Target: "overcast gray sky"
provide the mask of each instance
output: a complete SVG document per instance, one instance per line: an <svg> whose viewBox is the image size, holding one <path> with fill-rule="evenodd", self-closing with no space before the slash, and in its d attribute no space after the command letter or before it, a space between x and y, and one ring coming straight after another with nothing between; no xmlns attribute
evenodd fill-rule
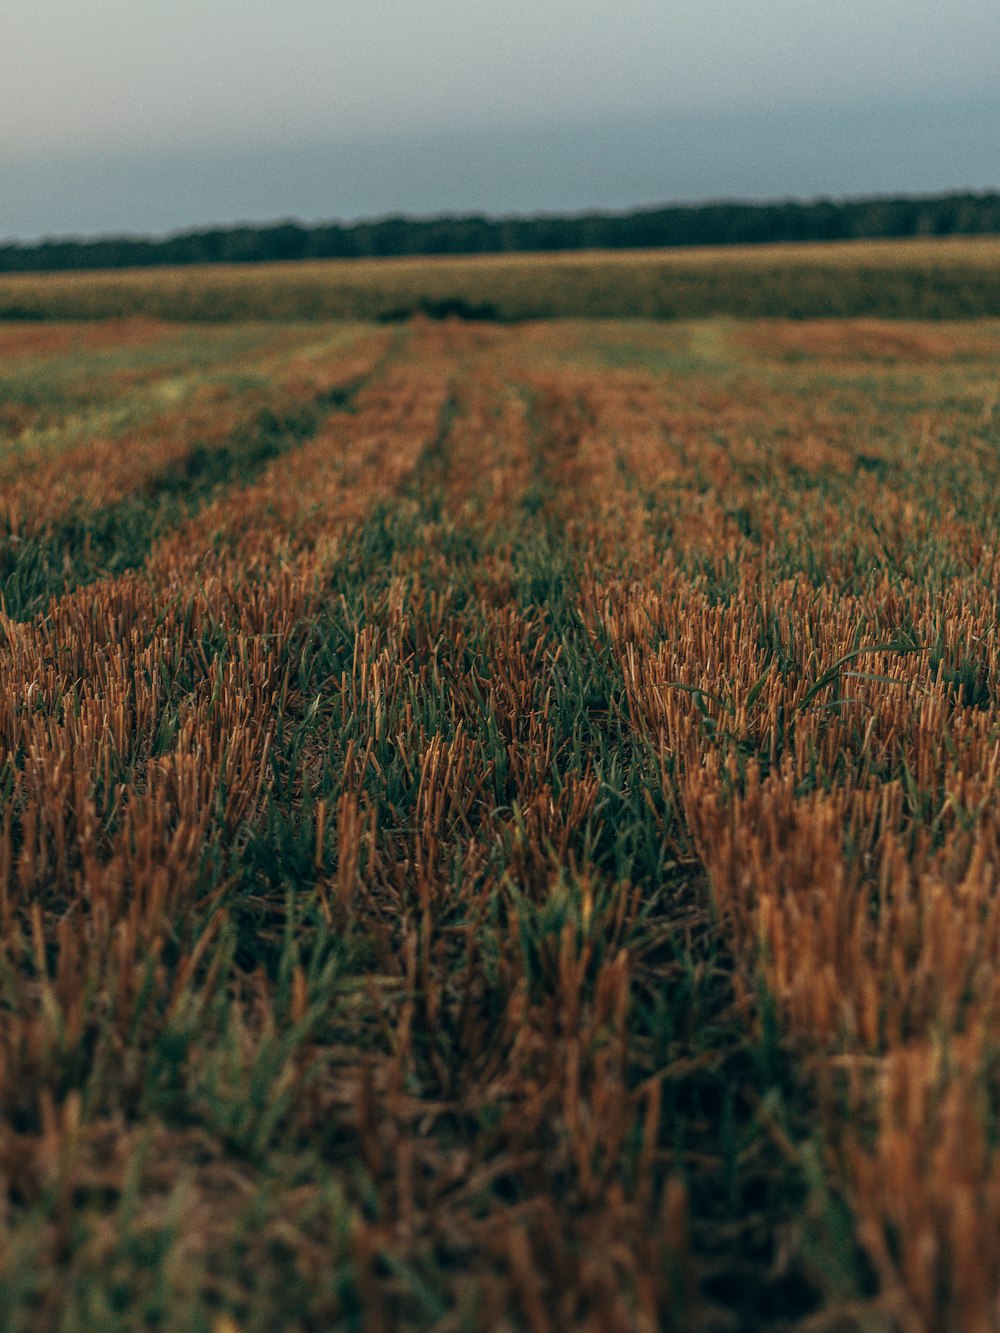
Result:
<svg viewBox="0 0 1000 1333"><path fill-rule="evenodd" d="M481 210L493 212L626 207L663 200L912 191L1000 186L1000 100L996 92L1000 29L999 0L836 0L680 0L245 0L4 0L0 17L0 236L170 228L239 219L351 217L396 211Z"/></svg>

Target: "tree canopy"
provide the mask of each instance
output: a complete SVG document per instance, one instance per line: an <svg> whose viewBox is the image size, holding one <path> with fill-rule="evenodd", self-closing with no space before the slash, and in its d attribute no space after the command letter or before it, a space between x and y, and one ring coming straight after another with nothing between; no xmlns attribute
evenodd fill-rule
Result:
<svg viewBox="0 0 1000 1333"><path fill-rule="evenodd" d="M652 248L1000 233L1000 192L914 197L881 197L847 200L785 201L769 203L726 202L640 209L627 212L492 218L480 214L423 218L396 216L347 224L334 222L310 225L290 220L274 224L203 228L158 238L123 235L92 239L48 238L37 242L0 244L0 273L197 264L255 263L317 259L508 253L539 251Z"/></svg>

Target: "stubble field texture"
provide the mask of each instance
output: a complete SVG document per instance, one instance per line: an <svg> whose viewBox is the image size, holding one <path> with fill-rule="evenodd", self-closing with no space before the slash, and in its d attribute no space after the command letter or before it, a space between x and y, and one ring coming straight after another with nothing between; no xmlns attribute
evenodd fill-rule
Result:
<svg viewBox="0 0 1000 1333"><path fill-rule="evenodd" d="M1000 1327L1000 322L709 317L525 320L335 319L260 307L269 278L243 276L246 316L170 322L139 299L162 275L135 276L136 307L27 309L27 278L1 283L0 368L0 1328L16 1333L374 1330L990 1330ZM32 291L77 291L91 276L38 280Z"/></svg>

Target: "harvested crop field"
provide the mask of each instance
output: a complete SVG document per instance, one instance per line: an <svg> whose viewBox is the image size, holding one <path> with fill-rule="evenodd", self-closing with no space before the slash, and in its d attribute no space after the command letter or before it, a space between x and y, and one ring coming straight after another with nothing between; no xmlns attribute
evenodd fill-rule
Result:
<svg viewBox="0 0 1000 1333"><path fill-rule="evenodd" d="M1000 1321L1000 323L772 320L332 323L162 323L0 323L0 1328L29 1332L154 1329L214 1333L326 1330L990 1330Z"/></svg>

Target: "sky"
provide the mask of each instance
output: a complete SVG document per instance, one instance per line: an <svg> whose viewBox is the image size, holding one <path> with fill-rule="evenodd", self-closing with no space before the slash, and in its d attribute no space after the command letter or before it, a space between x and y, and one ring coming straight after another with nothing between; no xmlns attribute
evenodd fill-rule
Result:
<svg viewBox="0 0 1000 1333"><path fill-rule="evenodd" d="M478 211L494 214L620 209L664 202L1000 188L1000 103L996 75L1000 17L998 0L837 0L614 0L118 0L4 0L0 17L0 238L166 231L201 225L295 217L305 220Z"/></svg>

